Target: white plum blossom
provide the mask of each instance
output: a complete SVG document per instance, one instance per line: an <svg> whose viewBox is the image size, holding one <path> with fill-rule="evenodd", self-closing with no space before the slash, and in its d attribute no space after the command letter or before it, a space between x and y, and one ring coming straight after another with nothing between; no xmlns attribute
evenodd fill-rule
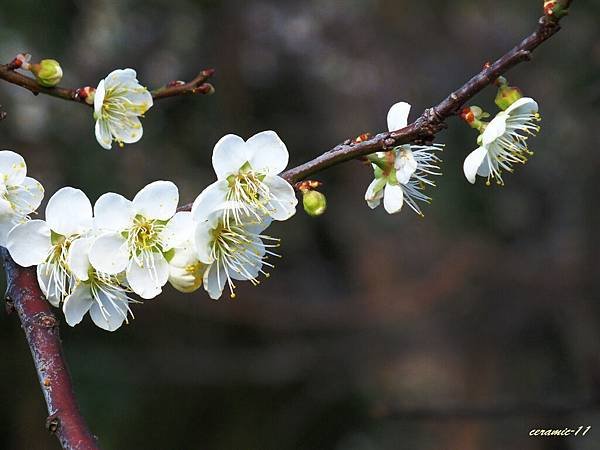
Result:
<svg viewBox="0 0 600 450"><path fill-rule="evenodd" d="M70 294L75 282L75 278L68 264L69 249L74 241L90 232L92 224L92 207L88 198L81 190L70 187L65 187L56 192L50 199L46 208L46 220L32 220L16 226L9 232L7 240L7 248L15 262L24 267L37 266L37 276L40 287L52 305L58 306L65 297Z"/></svg>
<svg viewBox="0 0 600 450"><path fill-rule="evenodd" d="M106 193L99 198L94 206L95 224L99 236L91 246L89 258L92 266L99 272L109 275L117 275L125 270L127 282L131 289L142 298L149 299L160 294L169 277L169 266L164 253L180 245L185 236L179 231L187 225L183 213L176 213L179 195L176 185L169 181L157 181L148 185L138 192L132 201L116 193Z"/></svg>
<svg viewBox="0 0 600 450"><path fill-rule="evenodd" d="M231 298L235 297L235 280L249 281L254 285L261 283L258 279L259 274L270 275L263 270L263 266L274 267L266 260L269 255L280 256L268 249L279 246L278 239L262 234L271 222L271 217L256 218L254 214L240 216L240 223L227 222L225 218L227 214L221 209L215 210L206 217L201 209L195 208L193 214L196 225L194 236L194 243L197 259L207 266L204 272L203 283L205 289L212 299L219 299L225 286L229 288ZM232 208L237 205L224 204L222 208Z"/></svg>
<svg viewBox="0 0 600 450"><path fill-rule="evenodd" d="M441 175L439 164L440 160L434 152L441 150L444 145L418 145L404 144L385 152L379 152L369 157L373 167L375 177L368 187L365 195L365 199L369 207L373 209L380 205L383 199L384 208L390 215L399 212L405 202L418 214L423 215L417 201L428 202L432 200L422 192L426 186L435 186L434 182L429 179L429 175ZM393 105L388 112L387 120L389 131L395 131L406 127L411 106L405 102L400 102Z"/></svg>
<svg viewBox="0 0 600 450"><path fill-rule="evenodd" d="M246 141L237 135L229 134L220 139L214 147L212 161L218 180L203 191L195 202L195 208L200 208L207 214L216 209L220 209L227 201L232 207L223 209L227 223L233 221L239 224L244 216L252 216L256 219L267 217L280 221L286 220L294 214L297 202L293 187L279 175L288 164L289 155L286 146L274 131L264 131L253 136Z"/></svg>
<svg viewBox="0 0 600 450"><path fill-rule="evenodd" d="M9 150L0 151L0 246L6 246L7 238L9 232L15 225L23 223L29 220L29 214L33 213L39 206L44 196L44 190L41 184L33 178L26 176L27 172L26 164L22 156Z"/></svg>
<svg viewBox="0 0 600 450"><path fill-rule="evenodd" d="M99 272L92 267L89 261L89 251L93 242L93 238L79 238L72 243L67 260L68 265L76 280L71 293L64 299L63 310L67 323L71 326L78 325L88 311L93 322L99 327L108 331L116 331L124 322L128 323L127 316L131 311L128 304L134 301L128 296L128 291L123 285L122 275L110 275Z"/></svg>
<svg viewBox="0 0 600 450"><path fill-rule="evenodd" d="M151 93L144 87L140 85L136 77L136 71L128 68L115 70L99 83L94 95L94 102L95 134L98 142L104 149L111 149L113 140L121 146L139 141L143 134L142 124L139 118L153 105L153 99Z"/></svg>
<svg viewBox="0 0 600 450"><path fill-rule="evenodd" d="M495 117L486 127L480 137L480 146L468 155L463 164L464 175L470 183L474 184L477 175L488 179L486 184L490 184L490 179L495 178L498 184L504 184L502 177L502 170L513 172L512 164L525 164L532 152L528 149L527 142L528 137L536 134L541 128L535 123L541 119L538 113L538 104L532 98L524 97L516 101L505 110L498 113Z"/></svg>

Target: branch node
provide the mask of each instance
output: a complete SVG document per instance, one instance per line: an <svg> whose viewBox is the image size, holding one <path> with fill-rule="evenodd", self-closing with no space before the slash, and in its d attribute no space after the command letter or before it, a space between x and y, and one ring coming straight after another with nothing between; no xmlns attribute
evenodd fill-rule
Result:
<svg viewBox="0 0 600 450"><path fill-rule="evenodd" d="M60 418L58 414L55 414L48 416L46 420L46 428L50 433L55 434L56 434L60 427Z"/></svg>

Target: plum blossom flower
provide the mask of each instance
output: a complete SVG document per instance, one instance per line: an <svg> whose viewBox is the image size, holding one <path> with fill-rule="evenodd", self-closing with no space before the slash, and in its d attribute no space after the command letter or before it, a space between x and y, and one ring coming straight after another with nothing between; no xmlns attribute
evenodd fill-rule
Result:
<svg viewBox="0 0 600 450"><path fill-rule="evenodd" d="M541 128L536 124L540 119L537 103L531 98L523 97L513 103L504 111L499 112L487 126L480 136L480 146L468 155L464 162L463 167L465 176L470 183L474 184L477 175L486 178L489 186L491 178L495 178L498 184L503 185L502 170L513 172L513 164L524 164L533 153L528 149L527 142L528 137L536 134Z"/></svg>
<svg viewBox="0 0 600 450"><path fill-rule="evenodd" d="M8 150L0 151L0 246L6 246L7 236L9 232L15 225L26 222L29 218L29 214L33 213L39 206L44 196L44 190L41 184L34 179L26 176L27 170L25 160L18 154Z"/></svg>
<svg viewBox="0 0 600 450"><path fill-rule="evenodd" d="M71 245L67 260L68 265L76 279L72 291L65 299L63 305L63 311L67 322L70 326L74 326L81 322L85 314L89 312L92 321L99 327L107 331L116 331L124 322L128 323L128 313L132 314L128 304L135 301L128 296L128 289L123 286L123 280L121 275L110 275L99 272L92 267L89 261L89 251L93 242L93 238L77 238Z"/></svg>
<svg viewBox="0 0 600 450"><path fill-rule="evenodd" d="M235 281L249 281L254 285L259 285L258 274L270 275L263 270L263 266L274 267L267 259L268 255L280 257L269 249L278 246L278 240L262 233L270 224L272 219L268 217L256 219L254 214L239 216L240 222L226 222L227 214L221 209L215 210L206 217L202 214L202 210L196 208L192 214L196 225L194 236L194 245L197 259L207 266L204 272L203 281L204 288L212 299L219 299L225 286L229 288L231 298L235 297ZM225 204L222 208L235 207L236 205Z"/></svg>
<svg viewBox="0 0 600 450"><path fill-rule="evenodd" d="M385 152L379 152L369 157L374 170L374 179L369 185L365 194L365 199L369 207L373 209L380 205L383 199L384 208L390 215L399 212L405 202L418 214L423 215L417 201L430 202L430 198L422 192L426 186L435 186L434 182L429 179L429 175L441 175L439 164L440 160L434 152L441 150L443 145L439 144L431 145L416 145L404 144ZM411 106L405 102L400 102L393 105L388 112L387 120L389 131L395 131L406 127Z"/></svg>
<svg viewBox="0 0 600 450"><path fill-rule="evenodd" d="M169 266L164 253L180 245L185 235L179 231L187 225L183 213L176 213L179 196L177 187L170 181L156 181L148 185L138 192L132 201L116 193L106 193L99 198L94 207L95 223L99 236L91 246L89 257L91 265L99 272L109 275L117 275L125 270L127 282L133 291L141 297L147 299L157 296L167 282L169 275Z"/></svg>
<svg viewBox="0 0 600 450"><path fill-rule="evenodd" d="M143 134L143 129L139 118L153 105L153 97L147 89L139 84L135 70L131 69L120 69L112 72L104 79L100 81L94 95L94 118L96 119L95 130L96 139L101 146L106 149L111 149L113 140L121 146L139 141Z"/></svg>
<svg viewBox="0 0 600 450"><path fill-rule="evenodd" d="M253 136L245 142L241 137L231 134L225 136L218 141L214 148L212 161L218 180L203 191L194 204L196 208L204 210L206 215L216 209L221 209L226 216L226 223L234 222L240 224L244 217L253 216L256 220L266 216L279 221L287 220L294 214L297 202L293 187L277 174L284 170L288 163L289 155L286 146L274 131L264 131ZM227 202L232 207L223 209L222 205Z"/></svg>
<svg viewBox="0 0 600 450"><path fill-rule="evenodd" d="M40 287L52 305L58 306L71 292L76 280L68 264L69 249L74 241L90 232L92 224L92 207L88 198L81 190L70 187L65 187L56 192L50 199L46 208L46 220L32 220L16 226L9 232L7 240L7 248L15 262L24 267L37 266L37 276Z"/></svg>

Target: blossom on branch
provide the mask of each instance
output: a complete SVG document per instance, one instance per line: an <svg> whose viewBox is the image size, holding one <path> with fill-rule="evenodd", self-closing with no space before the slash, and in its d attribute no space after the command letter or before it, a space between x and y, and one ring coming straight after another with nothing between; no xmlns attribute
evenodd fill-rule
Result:
<svg viewBox="0 0 600 450"><path fill-rule="evenodd" d="M269 255L277 257L280 256L269 249L279 246L279 240L262 233L270 224L272 219L268 217L257 217L254 212L237 216L238 222L228 222L226 218L229 217L227 209L240 208L240 205L224 204L221 208L211 212L208 216L204 215L204 211L198 208L193 209L193 218L195 223L194 242L197 259L206 265L203 280L203 286L213 300L221 297L223 289L228 286L231 298L235 297L235 281L249 281L254 285L259 285L258 275L262 274L268 277L268 273L263 270L263 265L270 267L275 267L266 260Z"/></svg>
<svg viewBox="0 0 600 450"><path fill-rule="evenodd" d="M465 176L470 183L474 184L477 176L487 178L487 184L490 185L490 180L495 178L498 184L503 185L502 171L514 172L513 164L525 164L533 152L529 150L527 141L530 136L534 136L541 128L536 124L540 119L537 102L531 98L523 97L513 103L505 110L498 113L489 123L482 126L484 130L478 139L480 146L468 155L464 162L463 167Z"/></svg>
<svg viewBox="0 0 600 450"><path fill-rule="evenodd" d="M439 164L440 160L435 153L443 148L442 144L430 145L418 145L404 144L385 152L378 152L368 157L372 164L374 171L374 179L368 187L365 196L365 200L370 208L374 209L383 201L385 210L390 214L398 213L405 202L419 215L423 215L417 201L429 203L431 199L422 192L426 186L435 186L434 182L429 179L430 175L441 175ZM387 119L389 131L395 131L406 127L411 106L405 102L400 102L393 105L388 113Z"/></svg>
<svg viewBox="0 0 600 450"><path fill-rule="evenodd" d="M225 216L225 222L240 224L248 216L252 216L257 220L267 217L280 221L286 220L295 214L295 209L298 202L293 187L278 175L286 168L289 158L288 150L283 142L274 131L264 131L253 136L246 141L237 135L229 134L220 139L214 147L212 161L218 180L206 188L194 202L194 208L203 210L206 215L219 208ZM221 208L226 203L230 204L228 208Z"/></svg>
<svg viewBox="0 0 600 450"><path fill-rule="evenodd" d="M140 118L153 104L153 97L147 89L139 84L135 70L131 69L119 69L110 73L105 79L101 80L95 91L94 100L95 135L98 142L104 149L111 149L113 140L120 145L138 142L144 134Z"/></svg>
<svg viewBox="0 0 600 450"><path fill-rule="evenodd" d="M98 271L110 275L117 275L125 271L127 281L132 290L142 298L149 299L160 294L169 277L169 266L164 253L180 245L186 236L180 230L186 226L182 213L176 213L179 196L177 187L171 181L157 181L148 185L138 192L132 201L116 193L106 193L99 198L94 206L95 224L99 236L91 246L89 258L92 266Z"/></svg>
<svg viewBox="0 0 600 450"><path fill-rule="evenodd" d="M33 213L39 206L44 196L44 190L41 184L37 180L26 176L27 170L26 164L22 156L14 152L8 150L0 151L0 246L6 246L8 233L15 225L23 223L29 220L29 214Z"/></svg>
<svg viewBox="0 0 600 450"><path fill-rule="evenodd" d="M130 312L129 303L134 302L128 295L129 291L124 285L124 280L122 274L110 275L99 272L92 267L89 260L89 251L93 242L93 238L79 238L72 243L68 256L68 266L76 280L72 290L68 296L64 299L63 310L67 323L71 326L78 325L88 311L94 323L99 327L107 331L116 331L124 322L128 322L127 317Z"/></svg>
<svg viewBox="0 0 600 450"><path fill-rule="evenodd" d="M37 276L40 287L52 305L57 306L70 294L76 280L69 266L68 259L70 247L76 239L86 236L90 233L92 225L92 207L88 198L81 190L70 187L65 187L56 192L50 199L46 208L46 220L32 220L16 226L9 232L6 246L15 262L24 267L37 266Z"/></svg>

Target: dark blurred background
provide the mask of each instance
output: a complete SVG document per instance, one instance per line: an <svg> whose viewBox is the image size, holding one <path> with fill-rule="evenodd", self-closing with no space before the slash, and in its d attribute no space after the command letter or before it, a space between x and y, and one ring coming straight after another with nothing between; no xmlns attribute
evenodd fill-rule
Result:
<svg viewBox="0 0 600 450"><path fill-rule="evenodd" d="M541 103L543 132L530 143L537 152L528 165L505 177L505 188L468 185L462 173L462 160L475 146L475 133L454 118L438 141L446 143L442 177L422 220L407 208L395 217L367 207L362 197L373 173L357 161L318 174L330 203L326 215L310 219L300 209L294 218L269 230L283 239L283 260L258 289L242 284L236 300L211 301L203 290L186 296L166 287L164 295L134 308L136 320L111 335L95 327L87 317L80 326L61 330L80 406L104 449L330 450L428 449L493 450L600 449L600 312L598 174L600 167L600 1L576 0L562 32L534 53L534 62L517 66L507 78ZM0 124L0 146L25 156L30 174L44 183L48 196L65 184L81 188L94 200L105 191L116 191L130 197L153 179L173 179L186 203L214 179L210 160L213 144L230 131L245 137L266 129L276 130L290 148L290 165L300 164L347 138L384 129L387 109L399 99L412 103L415 116L459 86L488 60L498 57L534 28L543 0L427 0L197 1L187 0L69 1L0 0L0 61L9 62L21 50L62 62L65 86L93 85L115 68L135 67L141 82L153 88L173 79L190 79L202 68L215 67L216 95L161 100L146 116L142 142L107 152L95 142L91 109L0 83L0 103L9 116ZM44 431L45 407L19 321L3 313L0 317L0 449L56 449L59 445ZM560 428L592 425L586 437L530 438L531 428ZM494 90L489 87L473 101L491 109Z"/></svg>

